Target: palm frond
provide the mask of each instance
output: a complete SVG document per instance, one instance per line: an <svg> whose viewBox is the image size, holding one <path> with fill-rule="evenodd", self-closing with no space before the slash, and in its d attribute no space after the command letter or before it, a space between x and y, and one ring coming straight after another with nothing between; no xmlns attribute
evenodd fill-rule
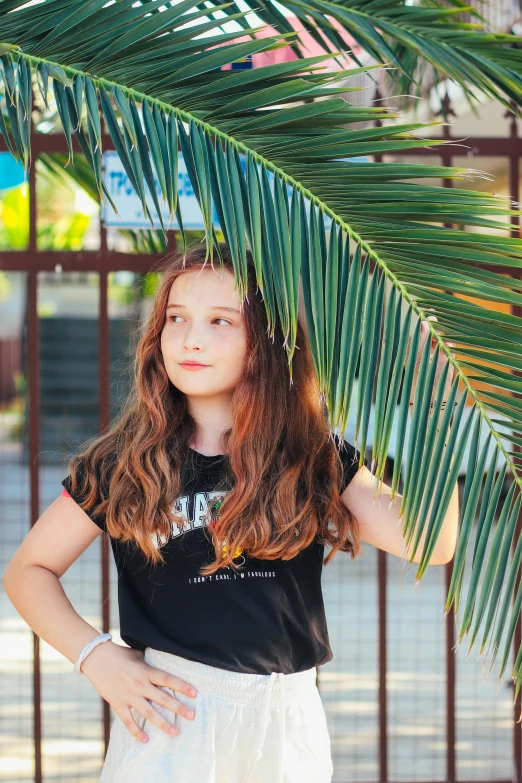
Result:
<svg viewBox="0 0 522 783"><path fill-rule="evenodd" d="M502 31L494 32L488 29L487 22L474 8L457 0L449 0L445 3L422 0L414 5L402 0L293 0L284 4L286 9L297 17L303 28L327 55L333 50L346 50L346 41L330 20L335 20L363 51L382 64L387 63L397 69L399 76L393 76L393 84L403 96L415 89L419 95L422 77L427 65L432 66L440 80L448 79L462 86L471 108L475 109L476 100L480 94L499 101L522 117L522 37ZM275 16L273 2L252 2L246 0L246 5L254 11L261 20L278 31L288 33L294 29L286 17ZM302 58L305 42L301 38L290 43L296 55ZM348 56L362 65L355 49L345 53L344 65ZM472 23L459 18L464 11L476 19ZM238 18L237 23L249 34L247 22ZM233 13L239 7L233 3L223 14Z"/></svg>
<svg viewBox="0 0 522 783"><path fill-rule="evenodd" d="M520 284L499 273L522 266L522 241L502 234L468 232L465 227L506 230L502 218L514 214L508 201L499 196L411 182L415 177L463 179L478 174L467 169L358 161L358 157L442 144L412 134L428 126L385 123L397 116L382 107L358 107L339 97L335 83L343 74L320 73L316 57L245 71L222 71L222 66L250 53L285 45L282 36L216 46L215 37L197 37L209 19L188 1L152 14L153 3L137 7L124 0L107 7L104 0L83 3L78 16L78 0L60 0L23 8L20 0L0 0L1 58L7 117L0 130L10 150L29 167L29 112L32 89L39 89L46 104L51 83L72 159L75 135L94 174L101 199L107 196L100 181L101 117L147 215L146 184L158 211L160 197L184 234L177 188L178 146L204 217L207 256L213 264L217 242L212 217L214 207L223 236L233 252L235 281L242 298L248 293L246 277L247 249L252 251L272 338L276 323L281 323L291 382L297 328L299 283L302 289L314 361L331 428L344 432L352 406L356 412L356 443L363 457L367 444L371 409L375 399L376 424L371 466L378 484L383 478L395 414L399 410L392 487L394 495L402 478L402 533L409 543L427 533L416 579L421 579L433 553L467 447L472 452L462 500L462 518L447 607L461 605L462 573L469 554L469 533L479 507L479 537L473 555L474 572L465 605L460 638L471 630L474 640L482 620L486 619L481 648L492 638L494 659L505 626L510 634L522 601L518 594L510 619L508 613L521 546L509 566L508 557L521 498L522 476L512 445L522 440L522 407L519 378L509 371L519 367L522 319L501 309L520 303ZM435 363L442 352L455 372L445 412L431 415L430 400L441 400L442 384L435 382ZM408 408L422 320L438 342L434 358L427 340L418 375L412 421L408 428ZM493 533L503 480L509 474L512 483ZM462 297L486 298L501 307L496 312ZM518 692L522 678L522 647L513 674ZM380 128L359 128L361 121L381 120ZM184 26L190 10L195 24Z"/></svg>

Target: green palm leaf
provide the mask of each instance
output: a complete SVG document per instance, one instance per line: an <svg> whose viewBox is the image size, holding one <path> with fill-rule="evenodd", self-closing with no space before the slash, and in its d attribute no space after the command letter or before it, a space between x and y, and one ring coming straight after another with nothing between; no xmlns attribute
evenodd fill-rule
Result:
<svg viewBox="0 0 522 783"><path fill-rule="evenodd" d="M466 600L461 636L471 630L473 639L485 617L482 650L490 639L496 656L503 629L515 621L506 615L514 584L507 556L521 493L522 477L504 430L508 427L514 443L522 440L520 381L508 371L518 367L522 320L508 313L492 311L457 296L485 297L501 306L519 301L520 284L486 269L492 265L521 267L522 241L506 236L465 231L463 227L506 229L500 218L513 213L508 202L499 196L411 183L415 177L464 179L472 173L465 169L356 161L355 157L443 143L411 135L425 125L386 125L397 116L380 107L356 107L338 97L339 73L317 73L320 56L249 71L225 71L221 66L255 51L266 51L285 44L281 36L216 46L216 37L197 37L209 20L188 1L151 14L152 3L137 8L123 0L105 8L102 2L79 3L75 0L42 3L23 9L21 0L0 0L1 58L7 117L0 130L7 144L27 166L30 160L27 106L34 83L47 103L50 81L68 142L75 135L93 172L100 197L106 196L98 178L102 114L116 149L147 214L145 187L156 173L161 195L151 192L156 205L161 196L183 233L183 220L176 194L178 139L205 222L206 255L212 259L218 243L211 217L214 205L221 229L232 252L237 287L246 295L246 250L251 248L272 338L276 323L281 324L291 380L298 311L298 283L302 282L307 323L320 388L328 409L330 427L344 432L352 405L356 411L356 444L364 454L374 398L376 421L371 464L377 483L383 478L393 422L398 408L398 427L392 486L395 495L404 463L401 531L409 542L427 533L416 580L422 579L437 540L468 444L471 455L462 504L462 519L447 606L461 604L462 575L469 552L469 537L476 509L480 507L479 537L473 553L473 578ZM455 371L448 406L436 423L430 413L430 399L441 399L442 387L434 382L436 354L443 353ZM421 324L425 320L438 345L432 360L427 340L417 379L413 416L408 430L408 409ZM503 478L508 472L514 487L500 511L503 539L492 530ZM360 128L361 121L382 120L379 128ZM514 673L517 692L522 675L518 658ZM492 356L501 358L502 371L491 367ZM487 434L485 447L480 442L481 430ZM329 238L324 219L332 220ZM443 228L450 221L462 229ZM411 324L412 345L406 353Z"/></svg>
<svg viewBox="0 0 522 783"><path fill-rule="evenodd" d="M319 47L330 55L330 48L346 50L346 42L328 18L334 18L362 49L378 62L391 64L399 73L393 76L394 87L404 96L414 91L420 95L422 77L428 65L433 67L439 79L448 79L462 86L472 109L478 94L497 99L522 117L522 37L509 33L488 31L487 23L476 10L458 0L435 1L421 0L413 5L401 0L293 0L284 4L286 9L294 14ZM274 14L275 7L271 2L253 3L246 0L248 7L255 10L258 17L278 31L288 33L294 29L286 17ZM302 57L303 40L290 42L297 56ZM463 21L458 17L465 11L475 18L475 22ZM247 22L237 19L245 33L249 33ZM233 2L225 14L233 13L239 7ZM354 52L345 52L347 56L359 62Z"/></svg>

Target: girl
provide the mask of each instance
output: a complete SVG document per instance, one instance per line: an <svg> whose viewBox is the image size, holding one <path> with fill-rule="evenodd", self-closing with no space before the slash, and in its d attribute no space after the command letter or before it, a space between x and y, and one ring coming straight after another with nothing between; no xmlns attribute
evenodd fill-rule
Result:
<svg viewBox="0 0 522 783"><path fill-rule="evenodd" d="M199 248L168 258L135 356L134 388L116 423L71 459L63 491L37 521L8 566L4 581L10 599L33 630L69 659L116 713L100 781L107 783L330 783L333 770L327 722L316 682L317 667L332 660L321 589L321 568L340 550L358 557L362 538L398 556L404 556L396 509L388 507L386 484L375 503L372 476L366 465L359 467L359 451L329 432L306 333L299 321L291 386L280 326L275 327L274 339L267 338L267 319L251 255L247 264L247 300L239 302L229 248L220 244L224 268L205 263L205 249ZM121 638L129 647L116 644L76 614L61 588L60 577L101 532L108 532L117 568ZM457 514L455 498L431 562L447 562L452 556ZM323 564L325 543L332 549Z"/></svg>

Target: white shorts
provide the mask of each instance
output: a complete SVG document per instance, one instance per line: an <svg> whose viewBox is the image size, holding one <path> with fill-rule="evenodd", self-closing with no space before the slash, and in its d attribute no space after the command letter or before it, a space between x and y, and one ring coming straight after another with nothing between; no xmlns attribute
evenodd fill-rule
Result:
<svg viewBox="0 0 522 783"><path fill-rule="evenodd" d="M117 715L112 724L109 743L99 783L244 783L331 783L333 771L330 741L324 709L316 683L316 667L298 673L261 675L230 671L146 647L143 660L150 665L176 675L194 686L198 692L194 698L168 688L162 688L195 711L195 717L189 720L154 702L153 707L180 730L177 735L171 737L131 706L133 717L149 738L147 744L135 739Z"/></svg>

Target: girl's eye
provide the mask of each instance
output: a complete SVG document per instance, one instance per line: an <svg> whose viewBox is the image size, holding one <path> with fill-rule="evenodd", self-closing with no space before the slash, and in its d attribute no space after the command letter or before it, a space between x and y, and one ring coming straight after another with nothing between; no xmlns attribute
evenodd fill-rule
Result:
<svg viewBox="0 0 522 783"><path fill-rule="evenodd" d="M221 318L217 317L219 318L214 319L214 321L219 320L225 321L226 323L231 324L231 322L227 319ZM169 317L170 319L180 317L182 316L174 315L170 315Z"/></svg>

